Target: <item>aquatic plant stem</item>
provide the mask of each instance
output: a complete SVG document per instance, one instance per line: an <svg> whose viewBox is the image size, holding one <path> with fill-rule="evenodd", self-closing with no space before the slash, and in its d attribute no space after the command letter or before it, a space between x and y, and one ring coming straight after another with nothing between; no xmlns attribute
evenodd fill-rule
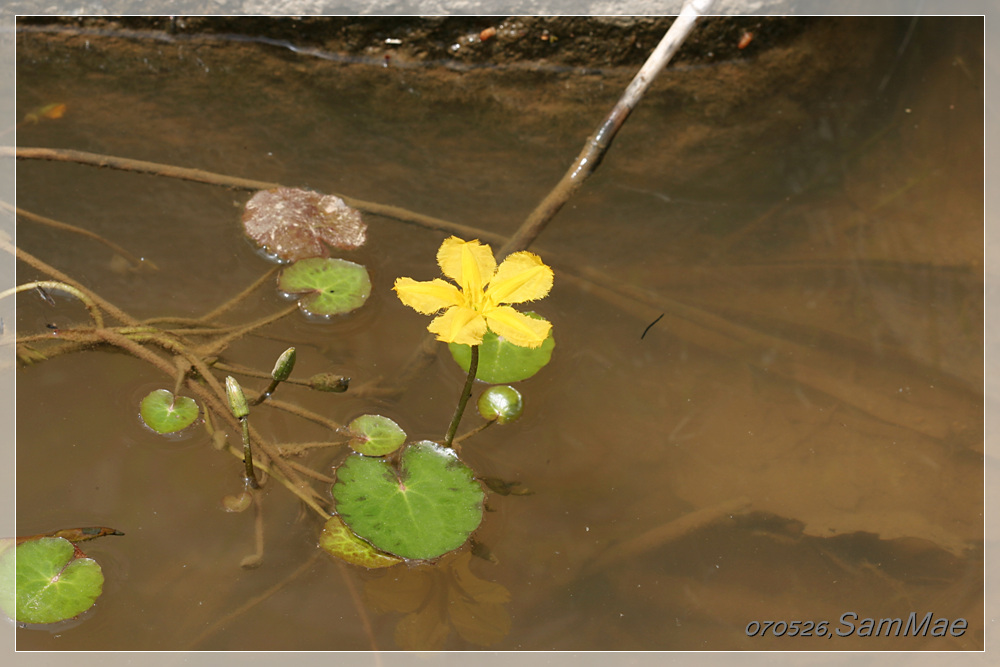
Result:
<svg viewBox="0 0 1000 667"><path fill-rule="evenodd" d="M331 419L297 405L272 398L261 405L281 410L326 427L333 431L339 432L343 426Z"/></svg>
<svg viewBox="0 0 1000 667"><path fill-rule="evenodd" d="M240 421L243 445L245 472L245 481L251 489L256 490L260 488L254 469L248 419L249 413L248 401L242 388L236 379L228 375L225 380L227 398L233 416Z"/></svg>
<svg viewBox="0 0 1000 667"><path fill-rule="evenodd" d="M326 484L332 485L336 482L335 478L320 473L305 465L292 461L287 461L288 464L306 476Z"/></svg>
<svg viewBox="0 0 1000 667"><path fill-rule="evenodd" d="M292 483L282 475L278 474L267 465L258 461L254 461L254 467L275 480L287 489L318 514L324 520L329 519L331 515L317 503L314 497L319 495L314 493L313 496L308 495L304 491L302 487ZM227 442L223 449L228 452L236 458L242 460L244 456L242 449L238 448ZM311 491L310 487L304 487Z"/></svg>
<svg viewBox="0 0 1000 667"><path fill-rule="evenodd" d="M208 386L199 382L194 378L187 378L187 385L192 392L205 403L208 408L227 421L232 428L242 429L237 420L223 403L226 391L202 361L180 346L162 336L150 337L151 342L160 344L170 351L186 355L191 364ZM127 351L135 356L152 364L170 376L175 377L176 368L166 360L144 347L138 342L111 329L104 328L92 332L97 338ZM299 476L280 457L276 450L250 428L249 432L251 439L283 475L293 484L298 484Z"/></svg>
<svg viewBox="0 0 1000 667"><path fill-rule="evenodd" d="M478 371L479 349L479 345L472 345L470 362L468 375L454 415L444 440L443 445L446 447L451 448L460 422L467 404L472 392L472 387Z"/></svg>
<svg viewBox="0 0 1000 667"><path fill-rule="evenodd" d="M492 419L481 424L454 439L453 444L457 449L460 443L485 430L497 422L496 419Z"/></svg>
<svg viewBox="0 0 1000 667"><path fill-rule="evenodd" d="M253 463L253 458L250 437L248 419L245 417L240 419L242 430L243 447L245 471L247 483L252 489L256 490L261 487L257 479Z"/></svg>
<svg viewBox="0 0 1000 667"><path fill-rule="evenodd" d="M30 290L36 288L63 291L70 294L75 297L83 303L92 317L96 327L103 328L103 318L97 305L82 291L72 286L62 282L54 281L37 281L29 283L23 284L11 289L0 292L0 299L4 298L12 294Z"/></svg>
<svg viewBox="0 0 1000 667"><path fill-rule="evenodd" d="M258 289L276 274L281 268L276 266L270 269L250 285L235 296L198 319L202 323L210 322L220 315L230 310L247 298L251 294Z"/></svg>
<svg viewBox="0 0 1000 667"><path fill-rule="evenodd" d="M124 324L134 326L139 325L139 321L98 296L81 284L60 271L42 261L18 247L16 248L0 237L0 248L14 255L18 259L25 262L34 268L48 275L58 281L72 286L89 297L94 303L101 307L104 311Z"/></svg>
<svg viewBox="0 0 1000 667"><path fill-rule="evenodd" d="M23 147L0 147L0 157L68 162L196 182L234 189L253 191L284 187L279 183L241 178L202 170L67 149ZM331 193L343 199L346 204L363 212L472 239L477 233L482 240L500 243L506 238L493 232L476 232L469 226L413 212L400 207L365 201L337 193Z"/></svg>
<svg viewBox="0 0 1000 667"><path fill-rule="evenodd" d="M235 364L217 361L211 365L213 368L222 372L260 379L268 380L272 378L271 374L266 372ZM310 381L290 378L281 381L284 383L298 386L311 387Z"/></svg>
<svg viewBox="0 0 1000 667"><path fill-rule="evenodd" d="M287 308L276 313L260 319L247 325L243 326L220 338L203 348L199 348L199 352L202 356L207 357L214 356L226 348L230 344L237 339L257 329L277 321L285 317L298 310L298 305L292 305Z"/></svg>
<svg viewBox="0 0 1000 667"><path fill-rule="evenodd" d="M266 389L258 395L258 397L249 402L250 404L255 406L260 404L269 398L273 393L281 382L281 381L272 379L270 383Z"/></svg>
<svg viewBox="0 0 1000 667"><path fill-rule="evenodd" d="M127 260L134 269L147 268L155 271L158 267L153 262L136 256L121 246L89 230L78 227L13 206L5 202L0 201L0 207L13 213L20 218L65 231L81 235L103 244Z"/></svg>
<svg viewBox="0 0 1000 667"><path fill-rule="evenodd" d="M260 566L263 560L264 546L264 531L263 508L260 496L261 493L258 487L252 487L250 492L254 508L254 525L255 549L254 553L249 555L242 559L240 566L245 569L252 569Z"/></svg>
<svg viewBox="0 0 1000 667"><path fill-rule="evenodd" d="M648 88L693 30L696 20L710 9L714 0L689 0L652 53L627 87L611 111L593 134L589 137L580 153L559 182L533 211L498 253L498 260L514 252L527 249L555 215L597 167L620 129Z"/></svg>

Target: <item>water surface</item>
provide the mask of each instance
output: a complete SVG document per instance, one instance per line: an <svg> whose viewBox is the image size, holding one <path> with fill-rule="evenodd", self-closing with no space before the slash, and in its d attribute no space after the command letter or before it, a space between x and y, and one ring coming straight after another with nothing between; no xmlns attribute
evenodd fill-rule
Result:
<svg viewBox="0 0 1000 667"><path fill-rule="evenodd" d="M17 631L20 650L482 648L502 650L982 649L982 85L982 21L922 19L899 56L909 23L887 19L819 22L790 44L710 65L681 64L664 74L627 124L600 169L532 247L557 271L553 295L532 307L554 323L557 346L551 365L520 386L527 408L523 420L470 439L462 453L478 474L519 482L531 495L494 497L476 538L493 556L467 562L490 603L469 610L450 565L366 573L316 556L317 520L279 486L266 494L264 565L252 571L238 565L253 548L252 516L223 512L219 499L240 489L240 462L213 449L204 431L170 442L141 426L136 407L144 393L172 382L138 359L105 351L79 352L17 370L17 530L24 535L78 525L110 525L127 533L87 548L107 573L105 594L81 622ZM31 30L18 36L18 115L51 102L67 103L66 116L18 127L17 145L85 150L338 193L509 235L552 187L629 80L628 69L579 76L560 71L453 70L402 63L338 63L260 44L135 39ZM101 234L159 267L132 272L104 245L21 219L17 244L136 317L200 317L270 269L243 236L238 219L249 192L72 164L22 160L18 165L18 207ZM396 375L425 337L426 319L401 305L390 290L396 276L431 279L442 232L368 215L370 242L345 256L370 268L373 296L357 314L323 324L293 315L228 349L225 358L267 370L287 344L297 345L302 373L329 371L351 376L353 386ZM452 414L463 376L442 347L432 365L391 401L282 388L280 394L343 423L366 411L389 415L414 438L440 438ZM903 617L912 612L970 620L964 637L796 639L746 636L751 621L830 621L842 616ZM86 323L79 305L21 295L17 303L19 336ZM261 408L254 425L279 443L329 438L323 427ZM274 313L288 304L266 287L224 320L237 323ZM340 455L329 451L303 460L328 475ZM21 262L19 283L43 277Z"/></svg>

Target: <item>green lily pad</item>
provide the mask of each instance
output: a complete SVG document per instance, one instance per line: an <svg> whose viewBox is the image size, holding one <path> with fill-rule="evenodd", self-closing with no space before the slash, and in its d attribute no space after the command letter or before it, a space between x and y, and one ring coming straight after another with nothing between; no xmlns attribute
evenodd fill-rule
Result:
<svg viewBox="0 0 1000 667"><path fill-rule="evenodd" d="M18 622L32 624L48 624L76 617L90 608L102 593L104 578L100 565L93 559L75 556L75 549L72 543L62 537L46 537L26 541L0 555L0 603L7 614Z"/></svg>
<svg viewBox="0 0 1000 667"><path fill-rule="evenodd" d="M319 546L332 555L354 565L358 565L371 569L389 567L404 562L400 558L380 551L354 534L343 522L338 516L333 516L326 523L320 535Z"/></svg>
<svg viewBox="0 0 1000 667"><path fill-rule="evenodd" d="M161 434L168 434L182 430L193 423L199 415L199 409L195 400L184 396L175 396L169 390L159 389L151 392L140 403L140 414L145 424L154 431Z"/></svg>
<svg viewBox="0 0 1000 667"><path fill-rule="evenodd" d="M523 412L523 400L521 394L513 387L506 385L489 387L482 394L477 403L477 407L482 417L487 420L494 420L501 425L518 420Z"/></svg>
<svg viewBox="0 0 1000 667"><path fill-rule="evenodd" d="M460 461L454 451L429 441L420 441L403 449L397 469L383 459L353 454L337 469L337 483L332 487L338 514L353 532L380 550L408 559L432 559L461 546L482 521L484 492L469 467Z"/></svg>
<svg viewBox="0 0 1000 667"><path fill-rule="evenodd" d="M479 348L479 360L477 370L477 379L493 384L504 384L524 380L533 376L543 367L549 363L555 343L551 329L548 336L539 348L530 348L517 346L489 330L486 334ZM449 349L454 359L464 371L468 372L471 359L471 346L451 343ZM535 313L529 312L525 314L536 319L543 319Z"/></svg>
<svg viewBox="0 0 1000 667"><path fill-rule="evenodd" d="M406 433L392 420L379 415L362 415L351 422L348 427L352 437L349 443L350 447L361 454L369 456L382 456L390 453L402 446L406 438Z"/></svg>
<svg viewBox="0 0 1000 667"><path fill-rule="evenodd" d="M307 314L326 317L346 313L358 308L366 302L371 290L371 284L366 268L360 265L343 259L318 257L299 261L284 269L278 279L278 288L288 294L299 295L298 302L300 308Z"/></svg>

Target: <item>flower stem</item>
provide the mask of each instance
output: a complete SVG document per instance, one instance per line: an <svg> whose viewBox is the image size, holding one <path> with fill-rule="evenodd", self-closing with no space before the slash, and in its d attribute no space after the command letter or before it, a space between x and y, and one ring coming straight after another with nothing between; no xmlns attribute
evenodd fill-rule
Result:
<svg viewBox="0 0 1000 667"><path fill-rule="evenodd" d="M479 357L479 349L476 344L471 347L471 355L468 376L456 410L444 440L444 446L450 448L453 441L466 406L472 392L472 386L477 374Z"/></svg>
<svg viewBox="0 0 1000 667"><path fill-rule="evenodd" d="M244 447L244 453L245 475L247 484L253 489L259 489L260 485L257 479L254 468L249 430L249 426L246 416L238 420L241 422Z"/></svg>

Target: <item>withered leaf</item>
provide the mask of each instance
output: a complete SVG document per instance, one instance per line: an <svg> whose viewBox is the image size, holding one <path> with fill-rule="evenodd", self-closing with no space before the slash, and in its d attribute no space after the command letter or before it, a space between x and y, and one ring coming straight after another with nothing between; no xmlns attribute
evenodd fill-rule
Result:
<svg viewBox="0 0 1000 667"><path fill-rule="evenodd" d="M329 246L341 249L353 249L363 245L366 239L366 226L359 211L350 207L339 197L296 188L277 188L257 192L246 204L242 218L246 234L268 253L283 261L292 262L308 258L329 256Z"/></svg>

